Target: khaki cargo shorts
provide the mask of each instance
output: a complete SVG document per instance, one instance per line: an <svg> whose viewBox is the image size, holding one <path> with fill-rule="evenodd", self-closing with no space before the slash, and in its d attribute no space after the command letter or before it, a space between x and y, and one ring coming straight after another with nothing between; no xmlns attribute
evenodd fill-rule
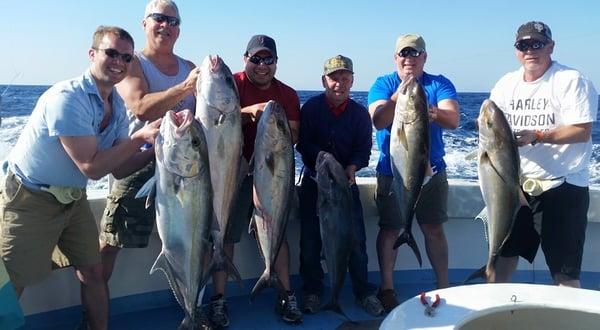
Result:
<svg viewBox="0 0 600 330"><path fill-rule="evenodd" d="M67 205L59 203L54 196L48 192L38 191L25 187L13 173L9 172L7 176L0 179L0 253L12 282L16 286L22 287L37 283L46 277L53 268L61 267L94 265L100 263L98 236L98 231L95 220L85 193L80 199Z"/></svg>
<svg viewBox="0 0 600 330"><path fill-rule="evenodd" d="M121 248L142 248L147 247L154 225L156 216L154 202L146 209L146 198L134 198L139 190L155 173L154 160L140 170L121 180L116 180L113 184L111 192L107 197L106 206L101 221L100 240L111 246L115 246Z"/></svg>

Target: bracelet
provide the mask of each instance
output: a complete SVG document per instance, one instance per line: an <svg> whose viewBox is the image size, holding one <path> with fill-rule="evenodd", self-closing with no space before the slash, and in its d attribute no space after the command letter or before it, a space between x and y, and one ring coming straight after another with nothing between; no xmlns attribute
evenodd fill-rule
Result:
<svg viewBox="0 0 600 330"><path fill-rule="evenodd" d="M543 132L539 130L534 130L535 138L531 143L531 145L534 145L538 143L538 142L542 142L542 141L544 137L544 132Z"/></svg>

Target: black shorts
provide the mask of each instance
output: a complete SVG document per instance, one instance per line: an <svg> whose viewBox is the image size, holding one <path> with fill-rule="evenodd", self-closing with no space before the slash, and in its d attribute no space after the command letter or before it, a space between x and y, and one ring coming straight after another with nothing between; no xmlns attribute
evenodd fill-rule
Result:
<svg viewBox="0 0 600 330"><path fill-rule="evenodd" d="M501 256L506 257L521 256L532 263L535 257L540 241L551 275L562 274L573 280L579 279L580 275L587 220L587 214L589 206L589 187L580 187L565 182L561 185L547 191L536 197L526 195L528 199L531 209L524 207L517 214L511 236L502 250Z"/></svg>

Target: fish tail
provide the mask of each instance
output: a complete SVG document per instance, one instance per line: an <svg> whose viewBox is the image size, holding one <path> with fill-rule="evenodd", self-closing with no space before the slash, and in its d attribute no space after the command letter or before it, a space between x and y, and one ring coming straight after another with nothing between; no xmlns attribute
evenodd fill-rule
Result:
<svg viewBox="0 0 600 330"><path fill-rule="evenodd" d="M396 249L400 246L406 243L412 250L416 257L421 268L422 266L422 259L419 248L413 235L411 231L407 231L405 230L397 239L393 247L395 249Z"/></svg>
<svg viewBox="0 0 600 330"><path fill-rule="evenodd" d="M466 284L471 281L475 279L480 278L487 279L486 271L487 267L488 266L484 266L482 267L471 274L463 283L464 284Z"/></svg>
<svg viewBox="0 0 600 330"><path fill-rule="evenodd" d="M186 301L183 295L182 290L183 285L174 275L175 273L171 265L165 255L161 252L157 258L150 271L150 274L152 274L158 270L161 270L166 276L172 291L177 301L183 309L187 311Z"/></svg>

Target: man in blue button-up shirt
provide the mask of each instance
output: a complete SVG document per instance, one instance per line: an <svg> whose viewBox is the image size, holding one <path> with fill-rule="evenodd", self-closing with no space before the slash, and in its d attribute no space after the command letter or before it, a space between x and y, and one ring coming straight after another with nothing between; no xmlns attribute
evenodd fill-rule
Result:
<svg viewBox="0 0 600 330"><path fill-rule="evenodd" d="M0 195L0 253L18 295L23 292L24 287L40 281L51 271L53 265L59 267L74 266L82 289L82 302L89 315L89 326L93 329L106 329L108 316L108 291L103 278L98 246L98 230L85 193L88 178L97 180L109 173L121 178L139 168L154 156L154 152L141 152L140 147L146 143L153 143L160 123L156 121L128 137L124 103L113 87L125 77L132 59L134 43L130 34L120 28L100 26L94 34L92 47L88 52L91 66L82 76L55 84L40 97L26 127L8 158L8 171Z"/></svg>

